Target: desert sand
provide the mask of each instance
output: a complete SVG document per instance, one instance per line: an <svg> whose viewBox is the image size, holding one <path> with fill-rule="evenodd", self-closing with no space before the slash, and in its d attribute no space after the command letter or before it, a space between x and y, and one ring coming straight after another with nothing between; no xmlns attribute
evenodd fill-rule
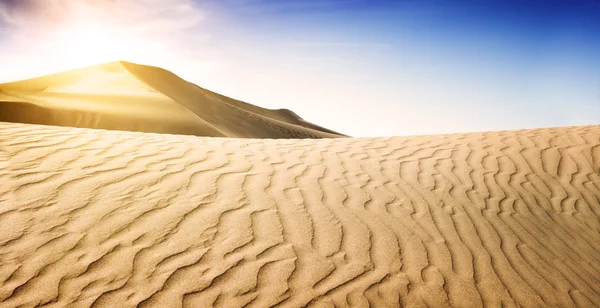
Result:
<svg viewBox="0 0 600 308"><path fill-rule="evenodd" d="M239 307L502 307L600 307L600 126L574 127L409 137L304 140L216 138L7 123L0 123L0 148L3 158L0 176L0 307ZM225 131L221 126L210 129Z"/></svg>
<svg viewBox="0 0 600 308"><path fill-rule="evenodd" d="M212 92L184 80L172 73L163 69L121 61L83 68L28 80L4 84L0 84L0 121L21 123L53 125L88 128L221 137L284 138L331 138L344 136L338 133L308 122L288 109L271 110L259 107Z"/></svg>

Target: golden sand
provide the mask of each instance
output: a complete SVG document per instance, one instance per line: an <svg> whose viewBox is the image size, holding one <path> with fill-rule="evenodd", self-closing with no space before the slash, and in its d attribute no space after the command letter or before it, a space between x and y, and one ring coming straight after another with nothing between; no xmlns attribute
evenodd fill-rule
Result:
<svg viewBox="0 0 600 308"><path fill-rule="evenodd" d="M413 137L305 140L273 140L200 137L19 124L0 123L0 150L4 158L0 180L0 307L29 307L281 307L504 307L600 307L600 126L575 127ZM159 110L173 102L156 98ZM224 126L211 126L216 131L224 131ZM269 118L280 116L276 111Z"/></svg>

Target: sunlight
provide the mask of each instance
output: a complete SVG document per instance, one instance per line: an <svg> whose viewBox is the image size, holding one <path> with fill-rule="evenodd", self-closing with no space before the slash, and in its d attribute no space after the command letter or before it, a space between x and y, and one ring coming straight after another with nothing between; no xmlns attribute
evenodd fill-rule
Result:
<svg viewBox="0 0 600 308"><path fill-rule="evenodd" d="M91 24L73 24L60 31L56 46L58 53L62 55L62 59L67 66L77 66L88 65L117 60L127 56L125 53L130 53L139 49L133 40L127 40L117 31L112 31L108 27L89 23Z"/></svg>
<svg viewBox="0 0 600 308"><path fill-rule="evenodd" d="M71 23L61 29L57 34L51 53L55 55L52 65L56 70L61 70L121 60L129 60L133 59L143 62L156 62L160 59L164 58L166 48L153 42L151 37L144 37L131 32L125 31L118 26L114 26L108 23L104 24L100 22L80 22Z"/></svg>
<svg viewBox="0 0 600 308"><path fill-rule="evenodd" d="M121 24L109 21L104 22L89 15L89 20L84 20L80 17L65 23L61 27L42 37L37 42L36 48L28 48L28 52L35 53L37 57L26 57L27 53L13 57L10 62L20 70L4 65L0 79L0 83L17 80L30 78L83 67L122 60L141 63L149 63L166 66L181 66L179 59L169 56L174 53L173 46L157 40L153 32L140 32L134 27L124 28ZM25 63L20 66L14 65L16 63ZM2 80L3 76L9 76ZM26 71L22 67L27 67Z"/></svg>

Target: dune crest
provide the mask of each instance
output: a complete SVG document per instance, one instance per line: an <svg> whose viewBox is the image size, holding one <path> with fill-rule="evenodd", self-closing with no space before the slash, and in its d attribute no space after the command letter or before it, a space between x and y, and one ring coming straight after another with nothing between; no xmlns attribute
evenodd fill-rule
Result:
<svg viewBox="0 0 600 308"><path fill-rule="evenodd" d="M140 65L121 61L83 68L47 76L12 83L0 84L0 121L88 128L191 135L219 137L262 138L331 138L344 136L338 133L305 121L290 110L272 110L258 107L204 89L180 78L171 72L155 67Z"/></svg>
<svg viewBox="0 0 600 308"><path fill-rule="evenodd" d="M0 176L0 307L201 307L347 307L518 307L600 307L600 126L575 127L414 137L305 140L272 140L199 137L0 123L0 144L8 161Z"/></svg>

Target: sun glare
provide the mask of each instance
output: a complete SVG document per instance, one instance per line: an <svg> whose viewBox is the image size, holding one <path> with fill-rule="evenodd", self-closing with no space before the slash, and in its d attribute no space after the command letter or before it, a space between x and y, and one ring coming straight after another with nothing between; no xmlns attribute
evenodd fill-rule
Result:
<svg viewBox="0 0 600 308"><path fill-rule="evenodd" d="M119 59L122 52L134 46L127 46L127 42L120 37L118 33L97 24L76 24L68 27L61 31L59 39L57 43L58 52L62 53L65 64L79 66L100 63Z"/></svg>
<svg viewBox="0 0 600 308"><path fill-rule="evenodd" d="M57 33L57 38L54 51L58 56L54 58L60 63L54 63L55 66L58 65L65 69L91 65L119 60L156 61L161 48L153 45L151 39L144 39L144 38L111 26L98 23L85 23L82 22L70 24Z"/></svg>
<svg viewBox="0 0 600 308"><path fill-rule="evenodd" d="M11 76L0 82L5 82L30 78L83 67L121 60L139 63L149 63L162 66L166 63L176 63L179 59L171 57L173 50L171 45L160 43L155 34L149 31L144 32L131 26L127 27L113 22L104 22L90 16L89 20L73 20L50 32L39 40L37 49L29 50L37 56L27 61L27 70L22 69L13 71L10 67L3 69L4 76Z"/></svg>

